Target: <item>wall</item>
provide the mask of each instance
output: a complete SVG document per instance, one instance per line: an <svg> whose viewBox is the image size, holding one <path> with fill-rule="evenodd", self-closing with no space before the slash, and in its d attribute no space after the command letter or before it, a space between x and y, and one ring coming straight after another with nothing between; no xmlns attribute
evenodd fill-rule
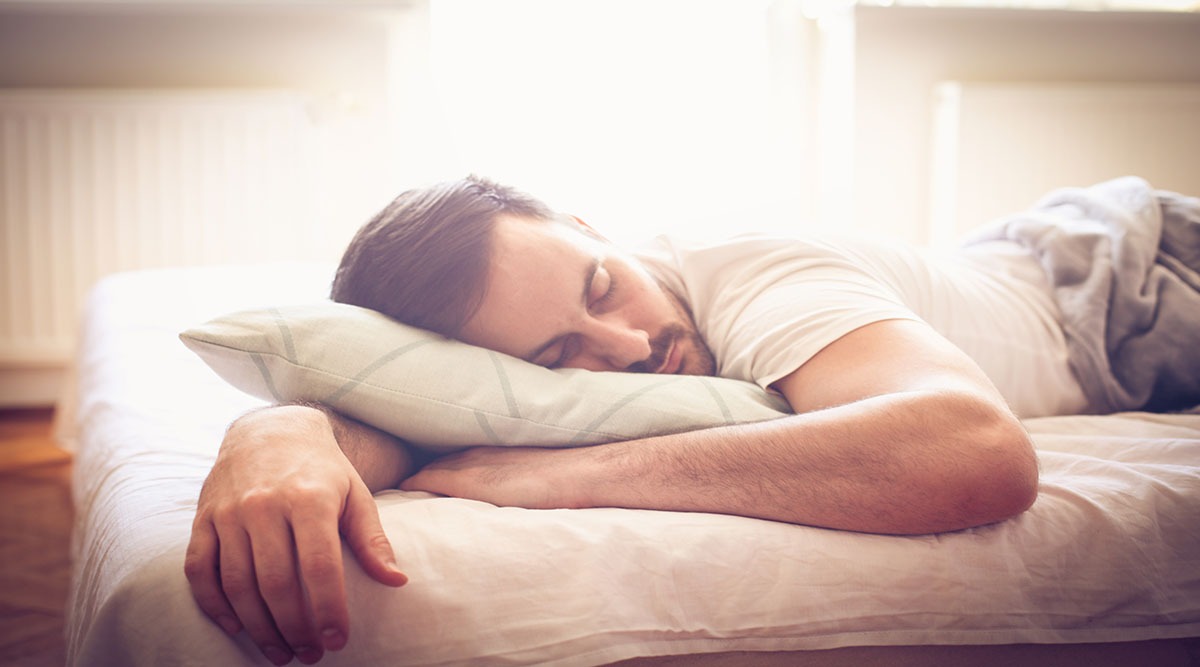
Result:
<svg viewBox="0 0 1200 667"><path fill-rule="evenodd" d="M288 7L284 4L160 3L0 3L0 87L41 86L154 87L165 86L291 86L320 91L350 91L369 99L379 97L386 64L386 33L377 16L348 4L349 12L325 5Z"/></svg>
<svg viewBox="0 0 1200 667"><path fill-rule="evenodd" d="M329 244L328 239L348 239L361 222L396 193L403 170L395 148L405 141L405 100L398 91L410 75L412 50L425 15L422 0L386 2L189 2L185 1L105 2L12 2L0 0L0 88L191 89L282 89L299 92L311 101L308 110L322 134L322 204L307 223L322 226L314 237L322 247L305 248L302 259L337 258L342 244ZM52 404L60 390L65 360L6 359L0 368L0 405ZM73 286L53 285L62 300L76 300Z"/></svg>
<svg viewBox="0 0 1200 667"><path fill-rule="evenodd" d="M948 80L987 82L1039 82L1200 83L1200 14L1161 13L1081 12L1030 10L894 8L862 7L855 9L853 144L852 217L859 230L894 234L922 243L930 238L931 138L935 84ZM1197 169L1175 181L1154 184L1182 189L1195 182ZM1062 173L1060 185L1074 184L1072 173ZM1013 213L1032 202L1012 201Z"/></svg>
<svg viewBox="0 0 1200 667"><path fill-rule="evenodd" d="M814 197L803 208L840 228L846 219L859 229L923 242L930 237L933 103L936 83L947 80L995 81L1200 83L1200 15L1000 10L855 7L843 21L796 19L801 40L787 73L811 78L791 92L822 93L817 109L812 99L790 102L800 130L789 140L811 152L797 191ZM430 128L437 110L422 98L430 89L425 8L422 0L387 2L206 2L0 1L0 87L271 87L304 90L320 101L313 111L356 118L357 138L386 135L388 141L343 142L344 158L370 164L382 149L389 158L381 169L342 170L338 185L359 208L337 217L346 239L363 218L409 181L423 181L423 157L440 150ZM53 401L59 369L0 368L0 403Z"/></svg>

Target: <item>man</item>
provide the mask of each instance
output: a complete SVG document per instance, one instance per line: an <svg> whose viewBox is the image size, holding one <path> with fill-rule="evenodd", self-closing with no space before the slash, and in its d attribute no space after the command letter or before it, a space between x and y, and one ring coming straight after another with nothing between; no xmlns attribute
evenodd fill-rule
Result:
<svg viewBox="0 0 1200 667"><path fill-rule="evenodd" d="M344 646L349 634L340 545L343 538L369 575L390 586L405 584L369 494L392 486L527 508L620 507L727 513L830 528L896 534L950 531L1007 519L1027 509L1036 498L1037 466L1032 446L1010 403L1064 412L1089 409L1086 394L1067 367L1065 344L1044 274L1028 254L1001 240L975 252L937 260L899 249L749 238L707 247L660 246L639 258L619 250L578 220L551 211L534 198L481 179L472 178L404 193L359 232L345 253L333 285L333 299L376 309L397 319L552 368L724 375L754 381L785 396L796 414L773 421L574 449L476 448L419 466L397 439L317 406L280 406L248 414L231 425L200 499L185 568L200 608L233 635L244 629L275 665L296 657L306 664ZM1024 392L1043 392L1032 403Z"/></svg>

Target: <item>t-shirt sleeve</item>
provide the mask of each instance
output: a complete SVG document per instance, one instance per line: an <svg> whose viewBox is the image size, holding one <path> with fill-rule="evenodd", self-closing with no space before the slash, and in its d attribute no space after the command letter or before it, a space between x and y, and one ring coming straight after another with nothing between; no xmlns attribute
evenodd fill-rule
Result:
<svg viewBox="0 0 1200 667"><path fill-rule="evenodd" d="M763 237L746 237L725 243L675 251L680 280L702 335L716 356L719 375L756 382L764 388L793 372L830 343L863 326L888 319L921 319L903 303L901 295L877 275L851 251L834 245Z"/></svg>

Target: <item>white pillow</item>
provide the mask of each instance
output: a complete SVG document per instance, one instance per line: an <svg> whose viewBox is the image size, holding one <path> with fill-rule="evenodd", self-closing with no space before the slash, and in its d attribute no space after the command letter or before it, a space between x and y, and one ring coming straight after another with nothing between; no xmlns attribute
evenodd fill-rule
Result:
<svg viewBox="0 0 1200 667"><path fill-rule="evenodd" d="M424 448L442 451L477 445L580 446L780 417L791 412L785 400L751 383L712 377L674 376L547 369L512 357L403 325L375 311L329 301L315 304L245 311L221 317L181 333L181 340L229 383L254 396L275 402L316 401Z"/></svg>

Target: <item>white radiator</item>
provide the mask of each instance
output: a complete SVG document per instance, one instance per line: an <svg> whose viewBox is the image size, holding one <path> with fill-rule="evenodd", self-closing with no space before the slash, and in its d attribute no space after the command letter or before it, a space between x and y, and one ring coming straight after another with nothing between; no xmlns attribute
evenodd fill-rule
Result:
<svg viewBox="0 0 1200 667"><path fill-rule="evenodd" d="M130 269L312 257L315 248L329 248L314 210L319 207L316 156L320 141L302 95L284 91L58 91L8 90L0 95L0 367L14 368L62 365L72 353L78 312L89 285L105 274Z"/></svg>

